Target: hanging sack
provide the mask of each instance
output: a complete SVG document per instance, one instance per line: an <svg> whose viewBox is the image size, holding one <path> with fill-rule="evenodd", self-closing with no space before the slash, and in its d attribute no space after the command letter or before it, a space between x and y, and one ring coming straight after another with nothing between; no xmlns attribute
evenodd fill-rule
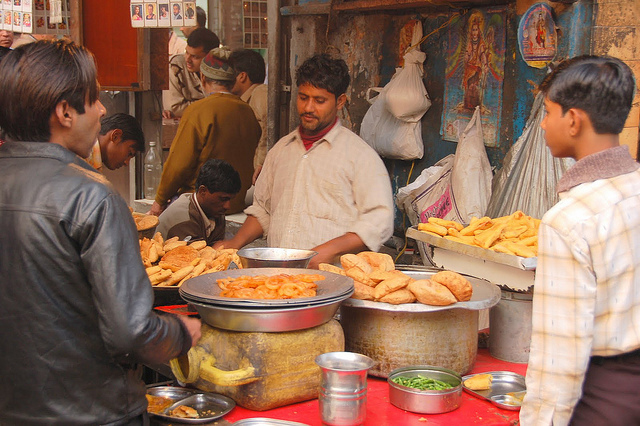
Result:
<svg viewBox="0 0 640 426"><path fill-rule="evenodd" d="M360 135L381 157L393 159L409 160L422 158L424 153L424 146L421 134L421 122L404 122L393 116L385 107L385 88L375 87L367 90L366 99L371 105L361 124ZM371 100L371 95L376 92L380 93Z"/></svg>
<svg viewBox="0 0 640 426"><path fill-rule="evenodd" d="M464 223L469 223L472 217L481 217L485 215L491 194L492 170L487 156L483 138L480 109L476 107L474 114L460 137L455 155L455 160L451 176L451 182L452 190L456 197L459 213Z"/></svg>
<svg viewBox="0 0 640 426"><path fill-rule="evenodd" d="M427 55L416 47L411 49L403 56L404 60L404 66L397 69L390 82L385 86L386 94L386 107L393 116L400 120L408 122L418 122L431 106L431 101L422 79L424 72L422 67ZM413 29L412 42L412 46L418 44L422 38L422 25L415 25Z"/></svg>
<svg viewBox="0 0 640 426"><path fill-rule="evenodd" d="M541 91L535 99L530 116L521 135L505 156L502 169L494 176L492 195L486 213L491 217L499 217L507 215L519 210L530 216L540 219L548 209L557 203L559 199L556 190L557 183L567 169L576 162L570 158L554 158L547 147L544 138L544 130L539 126L544 116L544 96Z"/></svg>

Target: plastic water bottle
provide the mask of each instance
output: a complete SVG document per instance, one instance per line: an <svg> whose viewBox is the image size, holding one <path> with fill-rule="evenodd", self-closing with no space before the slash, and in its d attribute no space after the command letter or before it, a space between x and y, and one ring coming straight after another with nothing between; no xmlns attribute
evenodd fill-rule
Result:
<svg viewBox="0 0 640 426"><path fill-rule="evenodd" d="M150 140L149 144L149 148L145 156L144 163L144 193L146 199L155 199L156 194L160 181L162 173L162 159L160 154L156 147L156 142Z"/></svg>

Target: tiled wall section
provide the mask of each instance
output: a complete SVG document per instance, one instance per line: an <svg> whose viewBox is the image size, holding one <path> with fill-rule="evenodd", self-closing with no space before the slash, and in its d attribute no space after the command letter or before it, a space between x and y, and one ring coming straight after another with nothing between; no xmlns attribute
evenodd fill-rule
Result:
<svg viewBox="0 0 640 426"><path fill-rule="evenodd" d="M592 54L615 56L625 61L633 70L636 78L636 82L640 82L640 18L640 0L597 0L595 11L595 26L592 41ZM621 143L628 145L632 155L637 156L639 135L640 117L640 90L637 89L633 107L628 118L621 136Z"/></svg>

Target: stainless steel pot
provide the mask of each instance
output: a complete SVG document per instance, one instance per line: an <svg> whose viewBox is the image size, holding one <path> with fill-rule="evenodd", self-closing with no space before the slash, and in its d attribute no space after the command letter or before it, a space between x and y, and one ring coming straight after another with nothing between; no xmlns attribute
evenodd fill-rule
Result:
<svg viewBox="0 0 640 426"><path fill-rule="evenodd" d="M373 359L376 363L370 371L371 375L386 378L392 370L409 365L430 365L450 369L461 375L466 373L473 367L477 354L478 328L478 310L489 308L500 301L500 290L497 286L486 281L468 277L475 292L469 302L461 302L448 306L429 306L416 303L397 305L351 299L345 300L341 307L341 324L345 333L345 350L366 355ZM402 271L416 279L430 278L436 271Z"/></svg>

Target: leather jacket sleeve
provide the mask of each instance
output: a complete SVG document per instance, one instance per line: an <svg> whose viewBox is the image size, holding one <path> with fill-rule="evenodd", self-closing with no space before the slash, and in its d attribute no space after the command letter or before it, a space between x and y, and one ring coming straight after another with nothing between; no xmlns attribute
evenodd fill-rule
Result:
<svg viewBox="0 0 640 426"><path fill-rule="evenodd" d="M81 257L91 288L93 301L97 309L99 329L103 340L110 355L122 362L162 363L187 352L191 345L191 338L178 318L168 315L158 315L152 309L153 296L152 289L141 259L136 228L125 202L118 195L112 194L102 200L88 217L79 240L81 244L80 251Z"/></svg>

